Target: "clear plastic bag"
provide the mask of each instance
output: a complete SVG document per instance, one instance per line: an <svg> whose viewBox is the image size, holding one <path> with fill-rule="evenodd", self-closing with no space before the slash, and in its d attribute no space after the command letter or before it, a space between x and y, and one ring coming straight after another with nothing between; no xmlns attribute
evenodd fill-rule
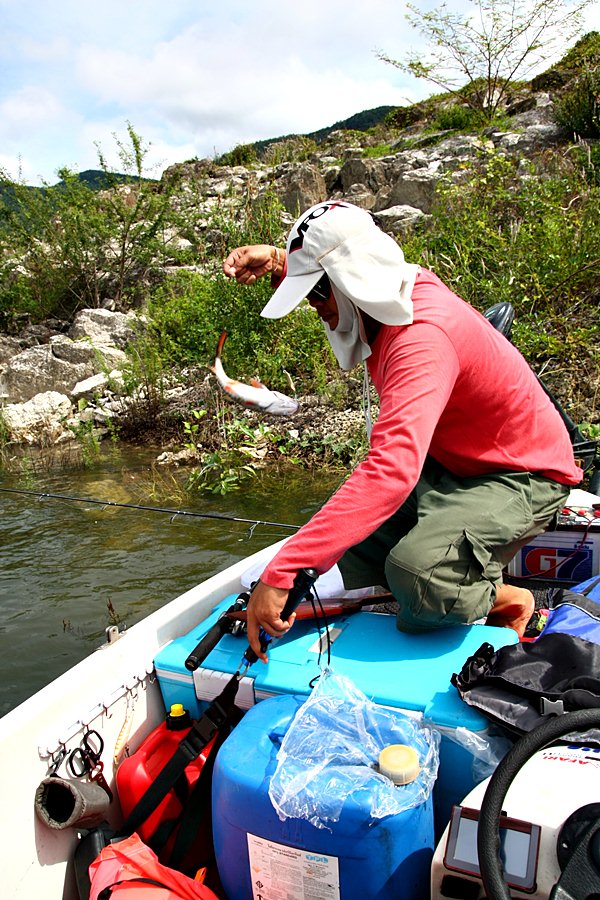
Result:
<svg viewBox="0 0 600 900"><path fill-rule="evenodd" d="M296 714L283 739L277 758L277 766L269 786L269 797L280 819L297 818L309 821L318 828L325 828L339 821L342 808L347 798L356 791L370 791L370 816L375 819L399 813L419 805L430 796L437 774L439 759L439 733L400 712L373 703L347 678L326 668L312 693ZM389 744L406 744L412 746L418 754L421 769L416 779L407 785L397 786L387 777L378 772L376 767L380 751Z"/></svg>
<svg viewBox="0 0 600 900"><path fill-rule="evenodd" d="M488 733L484 735L475 733L464 727L442 729L443 735L466 749L472 758L471 770L474 784L478 784L492 775L500 762L513 746L513 741L501 734Z"/></svg>

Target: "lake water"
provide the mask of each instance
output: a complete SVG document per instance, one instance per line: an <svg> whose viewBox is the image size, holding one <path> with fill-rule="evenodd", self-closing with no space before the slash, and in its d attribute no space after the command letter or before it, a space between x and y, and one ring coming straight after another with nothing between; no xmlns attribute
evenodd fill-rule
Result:
<svg viewBox="0 0 600 900"><path fill-rule="evenodd" d="M45 493L270 521L297 525L304 523L340 483L340 475L318 472L312 474L295 467L250 480L248 487L225 496L197 495L192 499L176 493L176 477L181 485L184 473L158 472L150 465L156 453L127 449L108 453L91 468L54 471L42 475L0 476L0 487L34 491L34 496L0 492L1 515L0 520L0 716L85 657L104 640L105 629L117 618L128 627L204 579L236 561L288 535L294 530L262 525L255 528L243 523L180 516L43 497Z"/></svg>

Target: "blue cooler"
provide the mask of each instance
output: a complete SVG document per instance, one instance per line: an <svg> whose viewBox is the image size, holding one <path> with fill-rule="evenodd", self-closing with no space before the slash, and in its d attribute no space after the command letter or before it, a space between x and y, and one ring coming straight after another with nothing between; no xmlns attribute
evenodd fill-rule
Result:
<svg viewBox="0 0 600 900"><path fill-rule="evenodd" d="M213 775L213 838L220 879L229 900L277 896L312 897L324 900L395 900L427 900L434 843L432 797L412 808L381 818L371 816L372 791L366 788L350 793L342 807L338 821L320 829L305 819L291 818L280 821L269 797L269 784L277 764L276 757L283 737L305 697L284 695L267 699L250 710L223 744L216 759ZM292 888L288 896L285 889L287 883Z"/></svg>
<svg viewBox="0 0 600 900"><path fill-rule="evenodd" d="M440 834L449 820L452 805L460 802L478 781L473 772L474 757L469 746L455 741L458 727L487 738L489 722L481 713L462 701L449 679L485 641L496 649L519 642L513 629L481 625L459 626L413 635L398 632L394 615L361 611L328 619L331 644L331 667L338 673L349 677L367 697L378 703L417 715L421 714L439 730L442 736L439 773L434 793L436 833ZM192 673L185 668L185 660L206 632L235 600L234 594L224 599L208 618L195 629L164 647L155 657L155 666L166 707L179 701L196 717L218 695L239 665L247 645L247 637L225 635L196 672ZM249 709L261 700L283 694L308 695L323 665L327 664L327 647L313 620L297 621L287 634L270 645L268 664L255 663L240 684L237 703L241 708Z"/></svg>

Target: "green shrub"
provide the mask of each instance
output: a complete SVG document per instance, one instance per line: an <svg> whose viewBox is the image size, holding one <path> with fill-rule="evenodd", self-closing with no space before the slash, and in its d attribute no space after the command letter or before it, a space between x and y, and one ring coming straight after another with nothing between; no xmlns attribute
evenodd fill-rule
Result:
<svg viewBox="0 0 600 900"><path fill-rule="evenodd" d="M570 355L573 341L553 335L562 317L570 327L573 310L590 303L589 328L598 326L598 287L600 272L600 227L597 214L600 192L596 184L588 180L578 157L553 153L542 159L539 165L512 160L493 150L483 154L476 170L469 178L457 183L450 177L440 182L432 218L402 242L406 258L427 265L467 300L483 311L501 300L513 303L519 324L515 340L530 357L545 358L556 352ZM580 332L578 340L585 343L586 337Z"/></svg>
<svg viewBox="0 0 600 900"><path fill-rule="evenodd" d="M253 164L257 161L257 155L256 148L254 144L249 143L237 145L231 150L219 156L215 161L218 165L229 166L249 166Z"/></svg>
<svg viewBox="0 0 600 900"><path fill-rule="evenodd" d="M152 325L160 354L168 363L183 366L192 364L209 365L214 361L216 346L222 330L229 334L223 354L223 364L228 376L245 381L257 376L272 388L290 392L290 377L297 389L322 387L333 367L322 325L314 312L307 308L300 309L283 320L275 322L260 317L260 311L273 293L267 278L250 287L239 285L219 274L211 278L188 272L183 272L170 278L157 292L150 306Z"/></svg>
<svg viewBox="0 0 600 900"><path fill-rule="evenodd" d="M268 165L275 166L282 163L289 162L299 162L308 160L317 150L317 143L312 139L305 136L295 136L293 137L271 143L266 149L263 155L263 161Z"/></svg>
<svg viewBox="0 0 600 900"><path fill-rule="evenodd" d="M262 318L259 313L273 292L268 278L259 279L252 287L241 285L221 274L222 260L234 247L257 243L284 245L286 229L282 227L282 206L272 193L268 192L256 200L247 197L232 211L216 211L207 231L212 235L212 243L200 250L200 259L205 265L206 275L184 271L170 277L155 289L149 303L149 312L154 339L166 363L182 366L193 364L212 365L219 336L225 330L229 334L223 356L223 366L231 377L243 380L258 376L271 388L290 392L290 378L298 391L323 387L333 368L333 358L319 318L308 308L298 309L294 314L276 322Z"/></svg>
<svg viewBox="0 0 600 900"><path fill-rule="evenodd" d="M590 187L600 188L600 144L595 142L591 143L585 141L581 141L570 148L571 154L574 164L580 166L582 177Z"/></svg>
<svg viewBox="0 0 600 900"><path fill-rule="evenodd" d="M450 106L441 108L438 113L433 124L434 129L463 131L472 130L476 130L484 123L480 113L467 105L458 104L454 104Z"/></svg>
<svg viewBox="0 0 600 900"><path fill-rule="evenodd" d="M107 297L123 307L140 300L148 279L159 271L166 255L165 226L170 209L170 190L158 192L155 183L144 177L144 159L148 149L128 124L128 144L116 139L118 157L124 175L113 172L97 147L104 190L93 190L75 173L65 168L59 170L60 184L36 189L11 179L0 170L0 312L27 313L37 321L49 316L68 317L81 307L99 307Z"/></svg>
<svg viewBox="0 0 600 900"><path fill-rule="evenodd" d="M555 110L556 121L574 134L584 138L600 138L600 69L596 68L580 75L572 86L556 105Z"/></svg>
<svg viewBox="0 0 600 900"><path fill-rule="evenodd" d="M39 302L36 298L31 279L21 273L16 260L6 260L4 264L0 264L0 331L9 334L17 333L22 325L31 318L37 318L41 312Z"/></svg>
<svg viewBox="0 0 600 900"><path fill-rule="evenodd" d="M390 144L382 144L372 147L365 147L363 150L363 156L367 158L380 158L389 155L393 152Z"/></svg>
<svg viewBox="0 0 600 900"><path fill-rule="evenodd" d="M428 108L426 102L422 101L417 103L406 106L398 107L387 114L385 118L385 122L389 127L403 130L423 121L426 117Z"/></svg>

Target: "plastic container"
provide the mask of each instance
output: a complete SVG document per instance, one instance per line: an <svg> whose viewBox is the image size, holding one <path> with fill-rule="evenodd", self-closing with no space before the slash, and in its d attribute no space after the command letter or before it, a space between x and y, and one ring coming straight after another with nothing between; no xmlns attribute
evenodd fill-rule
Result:
<svg viewBox="0 0 600 900"><path fill-rule="evenodd" d="M116 773L117 790L123 814L126 818L166 764L172 757L180 742L190 730L192 723L189 713L179 704L173 704L166 718L143 742L136 752L123 760ZM178 785L178 792L173 787L138 830L140 837L147 842L161 825L167 821L176 820L182 812L181 794ZM199 776L213 742L212 740L196 759L188 764L183 775L189 796Z"/></svg>
<svg viewBox="0 0 600 900"><path fill-rule="evenodd" d="M248 900L272 896L276 887L283 897L286 883L290 884L290 895L302 900L317 896L322 900L385 900L401 897L405 900L425 900L429 892L429 873L434 844L432 795L420 805L395 815L373 820L370 814L370 792L366 790L351 794L345 802L338 821L329 828L319 828L304 819L290 818L280 822L268 795L270 778L275 770L278 749L293 717L306 698L293 694L268 699L252 708L228 737L217 755L213 777L213 836L219 874L228 900Z"/></svg>

